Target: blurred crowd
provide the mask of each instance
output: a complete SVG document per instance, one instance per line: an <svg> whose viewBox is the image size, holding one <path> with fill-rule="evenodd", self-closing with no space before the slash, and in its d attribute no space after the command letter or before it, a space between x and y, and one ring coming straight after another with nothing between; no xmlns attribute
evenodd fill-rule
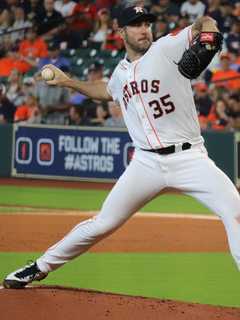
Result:
<svg viewBox="0 0 240 320"><path fill-rule="evenodd" d="M16 122L36 124L52 124L59 125L125 127L120 109L114 102L104 103L90 99L76 92L64 88L45 85L43 81L37 80L42 66L49 63L54 64L72 77L79 77L74 71L72 63L75 53L88 48L95 50L95 57L84 71L81 78L91 81L99 79L107 82L112 73L105 73L105 65L98 57L98 52L109 52L109 59L124 51L123 43L117 32L117 15L123 6L134 5L145 6L158 17L153 29L155 40L164 35L177 32L195 21L198 16L209 15L218 22L218 26L224 37L223 51L215 57L204 73L197 79L192 82L200 125L203 130L240 130L240 2L236 0L177 0L173 1L163 0L130 1L106 0L0 0L0 124ZM79 64L83 62L78 59Z"/></svg>

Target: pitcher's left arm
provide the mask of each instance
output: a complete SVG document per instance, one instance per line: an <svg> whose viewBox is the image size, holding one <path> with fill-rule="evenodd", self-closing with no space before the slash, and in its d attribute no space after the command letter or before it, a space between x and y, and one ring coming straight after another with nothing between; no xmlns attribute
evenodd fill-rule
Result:
<svg viewBox="0 0 240 320"><path fill-rule="evenodd" d="M178 64L178 68L181 74L185 77L189 79L193 79L198 77L201 73L209 64L213 58L216 53L221 50L222 46L223 37L218 28L215 20L207 16L197 19L196 21L192 26L192 42L190 46L183 54Z"/></svg>

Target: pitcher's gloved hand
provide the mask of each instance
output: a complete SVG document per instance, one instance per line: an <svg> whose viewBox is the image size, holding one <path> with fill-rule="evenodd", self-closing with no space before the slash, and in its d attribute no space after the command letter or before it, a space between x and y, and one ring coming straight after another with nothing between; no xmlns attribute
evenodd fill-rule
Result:
<svg viewBox="0 0 240 320"><path fill-rule="evenodd" d="M223 37L221 33L217 32L201 32L193 41L190 47L184 52L182 57L178 63L178 69L183 76L189 79L193 79L198 77L204 69L208 66L215 54L219 51L221 51L222 47Z"/></svg>

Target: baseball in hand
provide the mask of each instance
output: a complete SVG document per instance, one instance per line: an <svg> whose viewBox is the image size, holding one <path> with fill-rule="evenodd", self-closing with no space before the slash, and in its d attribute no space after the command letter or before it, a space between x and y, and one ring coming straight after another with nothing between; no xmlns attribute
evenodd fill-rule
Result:
<svg viewBox="0 0 240 320"><path fill-rule="evenodd" d="M54 71L49 68L46 68L42 70L41 75L43 80L48 81L53 80L55 76Z"/></svg>

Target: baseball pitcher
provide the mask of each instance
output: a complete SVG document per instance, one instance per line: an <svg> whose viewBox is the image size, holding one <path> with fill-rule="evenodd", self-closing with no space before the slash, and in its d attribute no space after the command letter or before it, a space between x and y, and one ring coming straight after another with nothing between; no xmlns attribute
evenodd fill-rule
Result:
<svg viewBox="0 0 240 320"><path fill-rule="evenodd" d="M222 36L219 32L215 20L209 17L201 17L193 24L178 33L167 35L154 42L151 29L151 25L156 19L154 15L148 13L145 8L135 6L126 8L121 12L118 20L119 26L119 32L125 44L126 56L116 67L108 84L101 81L90 82L73 80L53 65L48 65L43 68L50 68L54 74L54 79L45 81L50 85L64 86L76 90L93 99L112 100L117 102L122 111L127 128L135 146L135 153L131 163L115 185L103 204L101 210L97 216L79 224L60 241L51 247L33 263L15 271L6 276L3 283L6 288L23 288L34 280L41 280L50 272L62 266L67 262L83 253L96 243L113 232L127 221L140 208L166 188L171 188L192 196L204 204L220 217L225 227L231 253L238 267L240 268L240 200L238 192L230 180L214 163L208 156L200 130L190 80L196 78L208 65L216 53L221 50Z"/></svg>

